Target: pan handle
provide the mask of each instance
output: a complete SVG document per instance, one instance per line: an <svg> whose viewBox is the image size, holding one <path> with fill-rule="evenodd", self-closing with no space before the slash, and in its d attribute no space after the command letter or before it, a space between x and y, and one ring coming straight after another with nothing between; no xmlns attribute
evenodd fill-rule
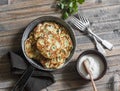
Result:
<svg viewBox="0 0 120 91"><path fill-rule="evenodd" d="M32 74L34 70L34 68L31 64L25 71L18 81L17 82L14 87L11 91L23 91L25 86L26 86L27 83Z"/></svg>

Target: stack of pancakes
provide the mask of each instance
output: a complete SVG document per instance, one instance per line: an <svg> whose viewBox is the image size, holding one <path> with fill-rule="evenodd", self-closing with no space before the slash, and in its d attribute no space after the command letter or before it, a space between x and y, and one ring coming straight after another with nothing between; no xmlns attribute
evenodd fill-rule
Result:
<svg viewBox="0 0 120 91"><path fill-rule="evenodd" d="M25 49L26 55L30 58L34 59L40 62L45 68L49 68L50 70L50 68L55 69L61 67L65 62L66 58L68 58L73 47L73 45L70 37L68 33L67 34L67 30L62 26L54 22L45 22L38 24L35 28L30 34L28 38L25 42Z"/></svg>

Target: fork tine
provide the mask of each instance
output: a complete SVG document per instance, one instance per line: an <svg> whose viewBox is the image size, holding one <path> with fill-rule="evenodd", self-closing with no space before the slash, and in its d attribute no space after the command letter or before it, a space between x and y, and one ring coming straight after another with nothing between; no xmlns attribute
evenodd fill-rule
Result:
<svg viewBox="0 0 120 91"><path fill-rule="evenodd" d="M85 22L83 17L81 16L79 16L79 19L83 22Z"/></svg>
<svg viewBox="0 0 120 91"><path fill-rule="evenodd" d="M87 18L80 15L80 12L78 12L79 19L84 23L85 21L85 23L89 23L89 20Z"/></svg>
<svg viewBox="0 0 120 91"><path fill-rule="evenodd" d="M84 16L84 21L87 22L89 22L87 18L85 17Z"/></svg>
<svg viewBox="0 0 120 91"><path fill-rule="evenodd" d="M76 18L72 17L71 18L71 22L79 29L83 31L85 28L86 27L81 24L79 22Z"/></svg>
<svg viewBox="0 0 120 91"><path fill-rule="evenodd" d="M85 21L85 19L82 15L81 17L79 10L78 12L79 20L81 20L83 24Z"/></svg>
<svg viewBox="0 0 120 91"><path fill-rule="evenodd" d="M82 30L84 29L80 26L76 24L74 24L78 29Z"/></svg>
<svg viewBox="0 0 120 91"><path fill-rule="evenodd" d="M83 27L85 27L81 21L78 21L80 20L75 17L72 18L77 22L78 22L79 25Z"/></svg>
<svg viewBox="0 0 120 91"><path fill-rule="evenodd" d="M87 22L85 18L81 16L83 19L86 24Z"/></svg>
<svg viewBox="0 0 120 91"><path fill-rule="evenodd" d="M79 29L82 30L82 26L79 26L78 22L76 22L72 17L71 21L73 24L74 25Z"/></svg>
<svg viewBox="0 0 120 91"><path fill-rule="evenodd" d="M84 22L83 18L81 16L79 10L78 12L78 16L80 21L83 22Z"/></svg>
<svg viewBox="0 0 120 91"><path fill-rule="evenodd" d="M84 17L85 22L88 22L89 24L89 22L88 18Z"/></svg>
<svg viewBox="0 0 120 91"><path fill-rule="evenodd" d="M89 22L89 20L90 19L86 18L86 21Z"/></svg>
<svg viewBox="0 0 120 91"><path fill-rule="evenodd" d="M79 17L83 20L81 21L86 23L87 22L85 18L82 16Z"/></svg>

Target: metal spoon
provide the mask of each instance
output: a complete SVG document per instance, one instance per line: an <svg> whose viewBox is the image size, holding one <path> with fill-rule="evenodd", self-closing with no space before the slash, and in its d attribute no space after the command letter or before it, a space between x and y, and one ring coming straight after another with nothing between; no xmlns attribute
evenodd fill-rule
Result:
<svg viewBox="0 0 120 91"><path fill-rule="evenodd" d="M106 54L105 50L101 44L97 41L96 37L92 36L95 42L97 50L104 55Z"/></svg>

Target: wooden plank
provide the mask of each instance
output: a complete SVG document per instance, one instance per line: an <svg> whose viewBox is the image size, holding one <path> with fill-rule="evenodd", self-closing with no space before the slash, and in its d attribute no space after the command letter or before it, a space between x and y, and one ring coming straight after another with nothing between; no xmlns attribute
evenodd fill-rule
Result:
<svg viewBox="0 0 120 91"><path fill-rule="evenodd" d="M3 20L3 22L7 20L23 18L27 17L27 18L34 15L36 16L41 15L49 14L51 11L51 13L55 13L55 8L51 8L51 5L48 5L40 7L35 7L23 9L11 11L0 13L0 18L1 16L0 21L2 22ZM107 7L92 9L84 10L80 10L82 15L82 12L85 16L90 17L91 22L96 22L105 21L119 19L119 12L120 8L119 5L114 5L116 6L112 6L110 7L109 5L109 8ZM101 14L101 11L103 15L99 15ZM110 9L109 11L107 10Z"/></svg>
<svg viewBox="0 0 120 91"><path fill-rule="evenodd" d="M95 24L95 23L91 26L91 28L95 33L103 33L103 32L108 32L108 31L111 31L112 33L116 33L116 35L119 35L119 33L117 34L116 32L118 31L119 32L120 31L120 26L118 26L120 24L120 21L109 21L110 22L98 23L98 24ZM115 31L116 31L116 32Z"/></svg>
<svg viewBox="0 0 120 91"><path fill-rule="evenodd" d="M12 35L10 36L5 36L7 37L3 36L5 37L0 37L0 42L1 42L0 46L2 47L6 47L10 46L14 45L12 46L16 45L20 45L21 41L22 34L21 34L17 36ZM85 36L83 36L75 38L77 39L77 47L76 45L77 49L76 47L77 52L79 50L91 49L94 49L95 47L94 42L95 41L91 40ZM119 38L108 39L104 38L102 39L105 39L112 43L114 46L115 47L120 45L120 44L119 40L120 42Z"/></svg>
<svg viewBox="0 0 120 91"><path fill-rule="evenodd" d="M107 35L107 32L114 33L115 38L116 37L119 37L120 35L119 36L120 32L119 34L120 30L120 27L118 26L120 22L118 21L110 21L112 22L103 23L99 23L95 24L91 27L93 30L93 32L97 33L95 34L103 34L105 32ZM3 31L2 29L0 32L0 36L11 35L16 34L23 33L24 29L16 29L14 30L12 29L8 31L7 30L11 28L9 28ZM85 34L83 35L84 34L78 31L79 30L74 29L75 35L78 36L85 36ZM102 30L102 33L101 32Z"/></svg>
<svg viewBox="0 0 120 91"><path fill-rule="evenodd" d="M55 15L59 17L60 15L59 13L55 14L55 11L51 9L52 4L54 0L45 0L47 1L39 0L35 0L38 2L32 1L28 1L20 2L21 0L13 2L12 6L8 5L0 6L1 13L0 14L1 19L0 17L1 22L0 25L0 30L3 32L0 32L0 79L0 87L2 87L1 91L10 91L9 88L10 86L11 88L16 80L16 79L12 78L15 76L10 75L10 68L9 59L7 55L5 54L9 51L16 51L20 49L20 42L21 36L24 30L24 29L28 23L39 16L44 15L49 15L47 14ZM101 80L97 81L97 84L98 90L105 91L112 91L111 86L112 82L110 81L114 74L120 72L119 67L120 69L120 58L119 60L120 52L120 27L118 26L120 23L119 18L120 12L119 3L120 5L120 0L110 0L108 3L108 0L103 0L100 2L97 0L86 0L86 4L80 5L80 11L88 17L91 17L90 20L92 22L92 26L91 26L95 33L99 35L102 38L108 40L115 45L115 48L111 51L106 50L107 54L108 70L106 74ZM75 30L76 35L78 44L77 45L77 49L75 55L69 65L65 67L65 68L53 73L57 82L51 86L44 90L47 91L54 91L58 90L69 91L92 91L91 85L90 83L86 84L82 83L83 81L76 73L75 65L76 63L76 59L81 52L87 49L93 49L94 47L90 39L85 36L81 33L79 33ZM39 9L41 7L45 8L45 10ZM3 6L4 7L6 8L2 10ZM42 4L39 2L42 1ZM20 6L20 5L24 5L25 6ZM42 11L42 14L39 13ZM4 88L8 88L8 89L4 89ZM19 2L21 3L17 3L17 2ZM110 84L110 89L109 87Z"/></svg>
<svg viewBox="0 0 120 91"><path fill-rule="evenodd" d="M7 63L0 64L0 73L11 72L10 67L11 66L9 62ZM0 78L1 81L3 78Z"/></svg>
<svg viewBox="0 0 120 91"><path fill-rule="evenodd" d="M1 74L0 75L0 80L4 81L3 80L2 78L7 77L12 77L13 76L11 72L12 71L8 72L5 73ZM5 79L4 78L4 80L5 80Z"/></svg>
<svg viewBox="0 0 120 91"><path fill-rule="evenodd" d="M119 61L120 61L119 57L120 53L118 56L112 57L107 57L108 68L108 72L106 73L116 72L116 71L120 72L119 67L120 66ZM71 60L75 62L70 62L66 67L57 71L53 72L53 74L59 74L68 73L73 74L71 73L76 72L76 65L75 67L76 63L76 60ZM0 73L3 73L10 72L10 66L9 59L7 64L7 62L0 64ZM59 78L55 77L57 78L55 79L61 79Z"/></svg>
<svg viewBox="0 0 120 91"><path fill-rule="evenodd" d="M23 2L28 1L33 1L31 0L8 0L8 4L14 4Z"/></svg>
<svg viewBox="0 0 120 91"><path fill-rule="evenodd" d="M42 6L36 7L27 8L16 10L4 12L1 12L0 17L1 15L0 21L4 21L8 20L21 18L33 16L34 15L49 14L49 12L53 12L51 13L55 12L55 8L52 8L51 5L46 5ZM112 19L118 19L119 15L116 14L116 12L119 12L120 8L119 10L119 5L114 5L116 6L113 6L109 7L111 6L99 8L94 9L80 10L83 14L84 12L85 17L87 14L87 17L91 17L90 19L96 18L93 20L98 20L97 22L101 20L104 21L102 20L110 19L114 20ZM104 14L102 16L102 18L100 14ZM94 15L95 10L96 12ZM113 12L113 13L111 12L112 10ZM109 9L111 10L108 10ZM112 17L113 16L115 17Z"/></svg>
<svg viewBox="0 0 120 91"><path fill-rule="evenodd" d="M120 89L120 83L118 81L120 78L120 76L117 74L115 74L114 77L114 82L115 82L113 86L113 91L119 91Z"/></svg>
<svg viewBox="0 0 120 91"><path fill-rule="evenodd" d="M48 14L57 12L56 11L55 12L56 8L52 8L51 5L43 5L45 6L38 7L34 7L22 9L12 11L2 12L0 14L0 21L3 22L1 21L6 21L14 19L24 18L27 17L25 18L32 16L38 16Z"/></svg>
<svg viewBox="0 0 120 91"><path fill-rule="evenodd" d="M8 0L0 0L0 6L8 4Z"/></svg>
<svg viewBox="0 0 120 91"><path fill-rule="evenodd" d="M0 23L0 28L1 32L3 30L9 30L20 29L20 30L24 28L25 28L25 27L28 23L34 19L38 18L36 17L41 17L39 16L33 16L35 17L30 17L29 19L28 16L26 20L26 18L24 19L25 18L19 19L17 19L9 21L5 21ZM95 24L97 23L93 23L92 28L93 30L98 32L99 31L100 33L101 30L105 32L110 28L111 30L114 29L120 29L118 25L116 25L120 23L120 21L111 21L111 23L109 22L104 22ZM94 21L96 20L97 22L101 19L98 19L91 18L93 22ZM106 21L112 18L110 17L107 18L103 20L106 20ZM61 16L59 14L55 16ZM118 14L114 14L113 12L113 15L117 15ZM112 15L111 13L110 16L112 16ZM88 15L90 14L85 14ZM103 19L100 20L102 21ZM100 18L100 16L98 17ZM114 18L116 18L115 16Z"/></svg>
<svg viewBox="0 0 120 91"><path fill-rule="evenodd" d="M119 60L120 53L117 57L117 54L116 56L106 57L107 58L108 68L108 72L115 72L117 69L119 72L120 68L119 70L120 63L119 65L120 58ZM55 72L52 73L54 74L58 74L59 72L59 74L63 73L67 73L76 72L75 69L76 71L76 59L79 57L74 58L72 61L71 59L72 63L71 61L64 69L61 69ZM78 55L82 54L81 53L80 51Z"/></svg>
<svg viewBox="0 0 120 91"><path fill-rule="evenodd" d="M118 44L119 44L120 32L119 34L120 30L118 30L119 26L117 28L117 26L120 22L118 21L115 22L107 23L102 23L100 27L98 25L100 24L96 24L95 27L95 29L98 31L93 31L99 36L104 39L108 40L115 45ZM0 37L1 35L0 40L1 44L0 45L2 46L14 44L17 43L15 44L19 44L22 36L22 32L25 30L23 28L23 30L7 31L8 32L2 31L1 30ZM86 48L86 45L91 45L90 46L90 48L93 48L93 44L92 44L90 39L78 31L77 30L73 30L75 31L75 35L77 35L77 37L76 37L78 45L77 45L79 49L83 43L85 46L84 46L81 48ZM101 34L101 30L105 30L102 32ZM90 44L85 44L88 43ZM16 35L13 35L14 34ZM6 35L8 36L5 36Z"/></svg>
<svg viewBox="0 0 120 91"><path fill-rule="evenodd" d="M2 88L6 88L13 87L13 84L15 84L16 80L12 80L15 78L7 79L6 77L7 81L0 82L0 90Z"/></svg>
<svg viewBox="0 0 120 91"><path fill-rule="evenodd" d="M5 5L0 7L0 11L6 11L11 10L16 8L17 9L28 7L42 5L47 4L51 4L55 3L55 0L38 0L32 1L31 0L27 1L25 3L25 1L20 3L16 3L11 5ZM102 3L98 3L98 0L85 0L85 3L81 5L79 5L83 8L89 8L94 7L92 8L106 6L107 5L108 6L118 4L120 3L120 0L116 0L112 1L114 0L109 0L109 2L106 0L102 0Z"/></svg>
<svg viewBox="0 0 120 91"><path fill-rule="evenodd" d="M56 83L46 89L48 89L48 91L55 91L56 89L59 90L65 90L69 89L78 88L83 91L85 91L81 89L88 88L85 86L91 87L91 84L81 79L73 79L75 80L68 79L70 80L58 81ZM106 75L101 79L97 81L96 80L97 87L98 87L104 84L105 86L105 84L109 84L114 83L110 80L113 80L110 78L113 78L113 74L108 74L110 75ZM120 78L118 81L120 82ZM88 89L87 91L89 91ZM92 91L91 89L90 91Z"/></svg>
<svg viewBox="0 0 120 91"><path fill-rule="evenodd" d="M98 86L97 87L98 91L114 91L112 86L114 86L112 85L116 83L114 82L112 83L102 84ZM80 87L82 86L79 87L74 89L67 89L67 90L68 91L93 91L93 90L91 86L87 87L89 86ZM66 90L61 90L62 91L66 91ZM119 91L119 90L118 89L118 91Z"/></svg>
<svg viewBox="0 0 120 91"><path fill-rule="evenodd" d="M13 46L0 47L0 56L5 56L8 52L13 51L15 52L20 50L21 49L21 45L11 45Z"/></svg>
<svg viewBox="0 0 120 91"><path fill-rule="evenodd" d="M40 91L49 91L47 89L43 89Z"/></svg>
<svg viewBox="0 0 120 91"><path fill-rule="evenodd" d="M12 35L20 34L24 32L24 29L20 29L22 30L11 30L7 31L7 30L2 31L4 30L0 31L0 37L4 36L3 37L5 36Z"/></svg>
<svg viewBox="0 0 120 91"><path fill-rule="evenodd" d="M4 56L0 56L0 63L4 63L8 62L9 58L9 56L7 55L2 55Z"/></svg>
<svg viewBox="0 0 120 91"><path fill-rule="evenodd" d="M112 66L120 64L119 58L120 60L119 55L117 56L118 55L115 56L108 56L107 58L108 62L108 66ZM8 55L6 54L7 55L0 56L0 64L3 63L9 63L10 60ZM77 59L76 55L72 60L73 61L75 61ZM79 55L81 52L77 52L79 53L75 53ZM75 57L76 57L76 58L75 59ZM109 57L110 57L110 58L109 59ZM114 61L113 62L113 60L114 60Z"/></svg>
<svg viewBox="0 0 120 91"><path fill-rule="evenodd" d="M55 73L54 75L56 80L58 81L56 82L63 81L61 82L65 81L65 83L67 79L68 81L71 80L75 80L80 79L80 80L82 79L78 77L80 76L76 73L75 64L75 62L71 62L70 64L65 67L65 68L60 70L56 72ZM109 64L108 65L109 67L106 75L111 75L109 74L111 74L112 76L113 72L118 72L119 74L120 70L119 69L120 65L117 65L117 62L120 61L119 56L115 57L114 58L112 57L107 58L110 60L108 60ZM7 76L8 77L7 75L3 75L5 74L11 71L9 69L11 68L7 67L10 65L8 64L1 64L0 67L0 73L2 73L3 77L2 75L3 79L2 77L4 83ZM106 82L106 80L105 79L108 77L106 76L106 78L105 77L102 81ZM99 83L101 83L100 81ZM112 62L113 61L115 62ZM109 77L108 78L109 80Z"/></svg>
<svg viewBox="0 0 120 91"><path fill-rule="evenodd" d="M84 83L83 86L85 86L88 85L89 86L89 84L88 83L84 82L84 80L79 75L76 77L76 73L70 73L66 75L65 74L59 74L59 75L62 75L62 78L56 81L56 83L52 85L54 85L54 87L56 87L56 84L57 84L57 86L59 87L59 85L61 86L62 84L66 86L66 83L65 82L68 82L68 81L75 81L75 84L77 81L81 82L86 83L86 85ZM97 84L102 85L102 84L110 83L111 81L110 82L109 81L112 78L111 76L113 76L113 73L106 74L101 80L97 81ZM14 83L11 83L11 85L9 85L7 84L7 86L4 87L11 87L12 86L12 84L14 84ZM7 78L5 77L5 78L1 84L4 84L3 82L6 82L6 80L5 80ZM7 80L8 83L10 83L11 82L11 80L13 80L13 78L11 80ZM73 87L72 88L78 88L76 86ZM78 85L81 86L82 85L82 83L80 83L81 85ZM117 75L119 72L116 72ZM58 75L55 77L58 78ZM68 89L71 89L71 86ZM14 82L17 80L14 80ZM50 86L50 88L53 88ZM65 84L63 84L64 82ZM62 89L64 89L63 87ZM14 77L15 78L15 77ZM67 77L68 77L68 78ZM65 79L64 78L65 78ZM67 78L67 79L66 78ZM60 83L60 84L59 83ZM59 85L58 84L59 84ZM1 85L0 85L1 86ZM2 87L1 88L2 88ZM54 88L55 89L55 88Z"/></svg>
<svg viewBox="0 0 120 91"><path fill-rule="evenodd" d="M11 91L13 89L11 88L2 88L4 89L0 89L0 91Z"/></svg>
<svg viewBox="0 0 120 91"><path fill-rule="evenodd" d="M106 32L104 33L98 34L96 33L98 36L105 40L110 40L111 41L115 39L117 40L118 39L119 41L120 36L116 36L116 33L110 32ZM80 44L89 43L94 40L90 38L92 37L88 37L87 35L83 36L76 36L77 43ZM119 35L119 34L118 33L118 35ZM113 42L113 44L114 44L114 43Z"/></svg>
<svg viewBox="0 0 120 91"><path fill-rule="evenodd" d="M25 29L25 28L30 22L39 17L41 16L32 16L34 17L30 17L23 19L25 18L19 19L17 21L17 19L5 22L1 22L0 25L0 31L7 30L5 31L10 30L20 30ZM50 15L59 17L59 14L48 14ZM43 16L43 15L42 14L42 16Z"/></svg>
<svg viewBox="0 0 120 91"><path fill-rule="evenodd" d="M17 44L11 43L11 45L7 46L7 45L2 47L1 45L0 51L1 55L0 53L1 57L3 55L7 55L5 54L9 52L7 51L17 51L21 49L20 45L21 47L20 42L16 43L18 42L15 43ZM94 49L94 47L92 43L82 43L84 44L79 44L78 43L77 48L74 58L77 58L79 54L79 52L82 53L80 52L88 49ZM106 56L109 56L116 55L120 54L120 53L119 49L120 51L119 44L119 39L116 41L113 40L113 42L109 41L114 44L115 41L115 45L114 46L115 48L111 51L106 50L107 54ZM11 40L11 39L10 38L10 40ZM13 41L13 40L12 39L12 41ZM10 42L9 41L9 43L10 43Z"/></svg>
<svg viewBox="0 0 120 91"><path fill-rule="evenodd" d="M109 3L108 0L85 0L85 3L81 5L80 4L80 9L87 9L99 7L104 7L114 5L118 5L120 2L120 0L116 0L112 1L114 0L109 0Z"/></svg>
<svg viewBox="0 0 120 91"><path fill-rule="evenodd" d="M75 77L76 79L67 79L67 83L66 80L64 79L64 81L61 81L61 80L56 82L55 84L53 84L53 86L50 86L50 90L52 90L52 89L55 90L53 89L54 87L58 87L58 89L61 89L62 90L62 88L65 88L68 87L70 89L73 87L74 88L75 87L75 88L79 88L80 89L80 91L82 90L82 91L85 91L83 90L85 88L87 89L86 85L89 85L89 87L92 87L89 85L89 83L83 81L83 79L79 79L78 77L77 78ZM112 82L112 84L114 84L112 78L113 78L113 74L106 75L101 79L95 82L97 83L97 88L99 85L98 84L103 85L103 84L106 85L106 83L109 83L110 84ZM73 86L73 84L72 84L73 82L68 82L68 81L75 81L74 86ZM71 76L71 74L69 74L69 76L67 76L67 77ZM76 82L79 80L79 83ZM72 74L73 78L74 78L74 76ZM116 81L120 81L120 79ZM78 87L75 87L76 86L78 85ZM74 75L76 75L75 73ZM65 76L63 75L63 77ZM61 85L60 83L62 83ZM86 90L89 91L89 90ZM68 84L70 84L68 85ZM84 84L82 85L82 84ZM72 87L71 86L72 85ZM61 87L59 88L59 87ZM117 73L116 74L117 74ZM58 82L58 83L57 83ZM85 84L86 83L86 84ZM58 84L59 84L59 85ZM64 85L63 85L64 84ZM79 85L78 84L79 84ZM80 88L81 88L81 89ZM64 90L65 90L65 89Z"/></svg>
<svg viewBox="0 0 120 91"><path fill-rule="evenodd" d="M80 9L81 15L83 15L87 17L88 17L91 22L96 22L94 23L104 21L108 20L106 21L115 20L119 19L120 11L120 5L118 4L119 5L110 6L95 8L93 8L84 10Z"/></svg>
<svg viewBox="0 0 120 91"><path fill-rule="evenodd" d="M19 34L19 33L17 35L13 30L13 34L11 32L9 35L9 32L3 34L3 35L7 35L8 36L3 36L2 37L2 33L0 37L0 42L1 42L0 46L4 46L15 45L13 44L19 45L21 43L22 33ZM94 40L90 37L89 37L86 35L79 35L81 36L76 36L77 46L77 50L79 48L83 45L86 45L84 46L83 47L83 48L87 48L88 45L90 45L89 48L93 48L93 46ZM103 39L110 41L112 43L114 44L112 45L118 45L119 43L119 37L120 39L119 33L113 32L115 33L111 32L104 32L106 33L102 33L97 36L99 36ZM24 31L20 31L18 32L23 32ZM16 34L14 35L13 36L14 33Z"/></svg>
<svg viewBox="0 0 120 91"><path fill-rule="evenodd" d="M20 44L16 45L13 44L13 45L8 46L0 47L0 54L1 52L0 56L4 56L5 55L10 51L18 51L22 48L20 47L21 45ZM79 45L80 48L76 50L75 55L73 58L73 59L78 57L79 54L83 51L89 49L94 49L94 47L92 46L88 47L90 46L86 44L85 44L80 47ZM119 50L120 50L119 46L117 46L111 51L106 50L107 53L106 56L111 56L120 54ZM85 48L85 46L86 46L86 47ZM115 51L116 51L116 52L115 53Z"/></svg>
<svg viewBox="0 0 120 91"><path fill-rule="evenodd" d="M0 46L10 45L12 44L13 45L17 45L15 44L20 45L21 45L21 43L22 35L18 35L17 37L17 33L15 37L15 35L11 36L5 36L1 38L0 39L0 44L1 42ZM1 45L1 44L2 44L3 45Z"/></svg>
<svg viewBox="0 0 120 91"><path fill-rule="evenodd" d="M17 10L25 8L28 8L32 7L36 6L34 7L43 5L47 4L50 5L48 4L52 4L56 1L54 0L37 0L33 1L29 1L25 2L17 3L10 5L11 4L7 5L0 6L0 12L3 12L1 11L5 12L6 11Z"/></svg>
<svg viewBox="0 0 120 91"><path fill-rule="evenodd" d="M106 55L107 57L112 56L119 55L120 53L120 48L118 47L116 47L111 51L106 50ZM79 51L75 52L75 56L74 54L73 59L76 59L82 52L86 50L90 49L92 48L87 48L89 49L80 49ZM82 48L82 47L81 46L81 48Z"/></svg>
<svg viewBox="0 0 120 91"><path fill-rule="evenodd" d="M1 46L0 51L1 51L1 55L5 55L9 51L13 50L14 51L16 50L17 51L18 49L20 49L20 44L19 44L20 42L17 42L15 43L15 41L13 41L13 39L18 39L18 38L13 38L13 39L10 39L11 37L1 37L2 39L1 40L3 40L3 41L1 41L1 44L3 44L4 47L3 48ZM78 40L83 39L85 42L81 42L82 40L78 43L78 45L77 45L77 52L79 52L81 50L83 51L83 50L86 50L86 49L93 49L94 48L94 45L91 43L88 42L86 43L86 40L84 39L84 37L80 37L80 39L78 38ZM112 55L116 55L119 54L119 48L115 48L116 49L111 52L111 51L106 50L107 51L107 56L112 56ZM113 38L113 41L109 41L115 45L118 45L119 46L119 36L115 37L115 38ZM14 43L17 45L17 47L16 46L15 47L13 46L13 47L7 46L5 47L5 45L4 44L8 43L8 44L11 43L11 44L10 44L11 46L14 45ZM76 56L74 58L78 57L79 53L76 53ZM115 42L114 39L116 39ZM11 43L12 40L13 42ZM4 40L4 38L6 39ZM115 52L116 50L117 52ZM108 36L107 37L109 38ZM9 40L10 40L10 43ZM117 39L118 38L118 40ZM116 36L116 35L115 35ZM7 38L7 39L6 38ZM19 40L20 40L20 39ZM6 41L5 40L6 40ZM12 44L12 45L11 44ZM17 50L16 49L17 49ZM112 54L113 53L113 54Z"/></svg>
<svg viewBox="0 0 120 91"><path fill-rule="evenodd" d="M111 73L111 72L120 71L119 69L120 63L119 65L120 61L120 58L119 60L120 53L118 56L112 57L114 56L110 57L107 57L108 68L108 72ZM52 73L56 74L67 73L77 72L75 71L76 69L76 65L75 67L76 63L76 59L77 59L76 57L73 61L72 59L72 63L71 61L64 69L61 69ZM10 64L9 60L11 59L8 59L7 62L0 63L0 73L3 73L10 72ZM56 79L58 79L57 77ZM79 54L80 54L80 53L79 52Z"/></svg>

